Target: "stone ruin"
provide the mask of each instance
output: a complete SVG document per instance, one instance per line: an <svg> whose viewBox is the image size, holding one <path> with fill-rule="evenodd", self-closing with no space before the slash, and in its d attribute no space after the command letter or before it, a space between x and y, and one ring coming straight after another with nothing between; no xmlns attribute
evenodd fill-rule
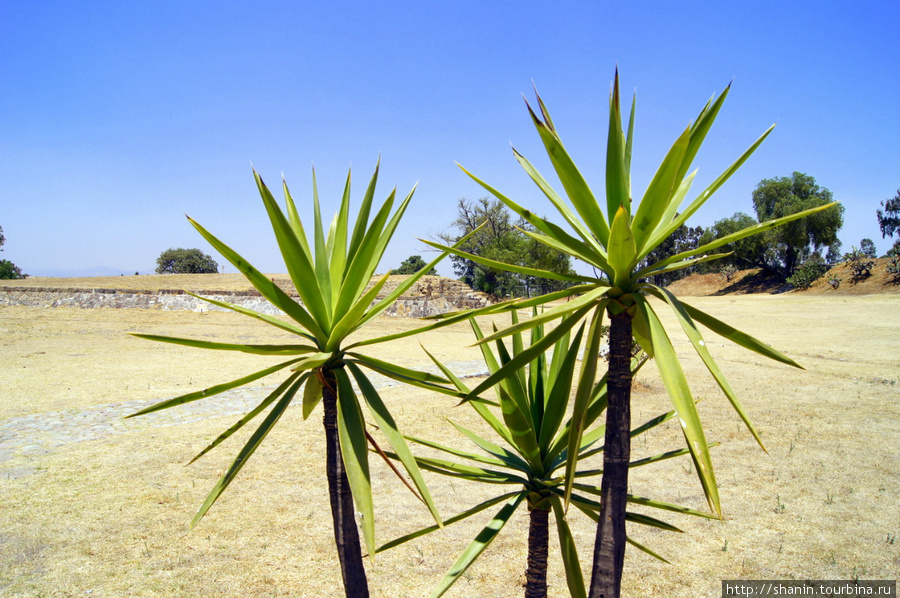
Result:
<svg viewBox="0 0 900 598"><path fill-rule="evenodd" d="M184 290L145 290L114 288L95 288L91 289L54 287L0 286L0 305L9 306L140 309L183 310L199 312L208 311L228 311L187 294ZM462 282L436 276L426 276L419 280L383 313L394 317L417 318L486 306L492 302L486 294L474 291ZM200 296L241 306L267 315L282 315L281 311L266 300L255 290L238 291L204 290L195 292ZM406 276L391 276L378 296L379 300L398 287ZM283 290L299 302L299 297L288 281L277 281ZM375 284L374 280L369 283L369 288Z"/></svg>

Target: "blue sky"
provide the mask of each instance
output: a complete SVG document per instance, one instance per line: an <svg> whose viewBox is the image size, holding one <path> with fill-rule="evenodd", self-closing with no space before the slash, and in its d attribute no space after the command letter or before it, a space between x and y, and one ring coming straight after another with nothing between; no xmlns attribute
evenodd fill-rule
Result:
<svg viewBox="0 0 900 598"><path fill-rule="evenodd" d="M265 272L285 271L252 179L251 163L274 188L283 172L294 197L308 207L311 196L311 166L315 166L325 215L334 213L348 168L352 166L356 204L380 154L382 163L378 197L384 198L395 185L403 196L418 182L416 194L381 268L386 269L425 249L415 237L435 237L454 219L456 200L485 194L454 165L460 163L533 211L551 215L551 208L512 157L511 143L549 176L551 171L522 101L536 84L564 141L596 191L602 193L608 92L617 64L624 94L638 93L632 184L639 197L670 144L710 97L733 81L731 93L697 160L699 191L773 123L779 126L750 160L690 223L704 226L740 210L752 214L751 192L760 180L801 171L811 175L847 207L841 238L846 249L869 236L883 253L891 244L880 236L874 210L900 188L900 79L896 43L900 2L697 2L423 2L73 1L19 2L0 0L0 151L0 224L7 239L2 256L28 272L108 266L129 272L153 270L158 253L170 247L200 247L224 263L183 218L187 212Z"/></svg>

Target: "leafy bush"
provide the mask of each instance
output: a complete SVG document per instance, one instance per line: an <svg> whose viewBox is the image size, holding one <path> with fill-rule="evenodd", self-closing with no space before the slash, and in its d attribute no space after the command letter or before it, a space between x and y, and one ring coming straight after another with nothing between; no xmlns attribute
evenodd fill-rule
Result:
<svg viewBox="0 0 900 598"><path fill-rule="evenodd" d="M842 279L838 277L834 274L833 274L828 278L827 282L833 289L837 289L840 285Z"/></svg>
<svg viewBox="0 0 900 598"><path fill-rule="evenodd" d="M887 272L892 275L890 282L896 284L900 283L900 257L894 257L887 263L886 268Z"/></svg>
<svg viewBox="0 0 900 598"><path fill-rule="evenodd" d="M821 260L815 260L811 259L801 264L787 280L788 283L800 290L806 290L827 271L827 268Z"/></svg>
<svg viewBox="0 0 900 598"><path fill-rule="evenodd" d="M737 267L732 264L728 264L723 267L720 272L722 276L727 282L731 282L734 277L738 271Z"/></svg>
<svg viewBox="0 0 900 598"><path fill-rule="evenodd" d="M874 260L870 259L866 259L868 255L853 245L850 252L844 255L844 261L849 263L854 281L858 281L871 276L871 271L874 266Z"/></svg>

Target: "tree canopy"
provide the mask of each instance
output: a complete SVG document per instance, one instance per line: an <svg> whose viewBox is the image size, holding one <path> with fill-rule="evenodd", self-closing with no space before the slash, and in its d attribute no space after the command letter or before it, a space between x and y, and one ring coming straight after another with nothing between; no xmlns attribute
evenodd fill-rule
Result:
<svg viewBox="0 0 900 598"><path fill-rule="evenodd" d="M876 213L883 239L891 237L896 233L900 233L900 189L898 189L895 197L882 201L880 205L882 209L878 209Z"/></svg>
<svg viewBox="0 0 900 598"><path fill-rule="evenodd" d="M458 234L443 233L440 237L446 243L453 244L483 224L481 228L460 247L462 251L497 262L567 274L573 272L569 256L538 241L528 235L534 228L523 220L514 222L510 213L500 200L483 197L475 201L460 198L457 205L458 215L451 225ZM529 295L534 292L545 293L562 288L566 284L559 281L525 275L487 266L454 254L451 258L455 274L464 282L476 290L497 296L518 295Z"/></svg>
<svg viewBox="0 0 900 598"><path fill-rule="evenodd" d="M391 275L410 275L416 273L427 265L426 263L420 255L411 255L401 263L400 268L389 271ZM437 272L435 268L431 268L425 275L437 275Z"/></svg>
<svg viewBox="0 0 900 598"><path fill-rule="evenodd" d="M0 262L0 280L23 279L27 277L27 275L22 273L20 268L10 261L3 258ZM2 247L5 242L5 237L3 234L2 227L0 227L0 251L3 251Z"/></svg>
<svg viewBox="0 0 900 598"><path fill-rule="evenodd" d="M860 245L859 249L864 257L873 258L877 258L877 249L872 239L864 238L860 241Z"/></svg>
<svg viewBox="0 0 900 598"><path fill-rule="evenodd" d="M689 227L683 224L651 251L641 263L642 267L650 265L686 251L696 249L705 231L701 226ZM694 268L685 268L668 272L647 276L647 282L660 286L666 286L693 273Z"/></svg>
<svg viewBox="0 0 900 598"><path fill-rule="evenodd" d="M3 258L0 262L0 280L13 280L26 278L26 275L22 273L20 268L10 261Z"/></svg>
<svg viewBox="0 0 900 598"><path fill-rule="evenodd" d="M764 256L767 250L761 235L748 237L722 247L718 253L732 252L730 256L700 265L699 269L703 272L720 270L724 267L730 265L740 269L758 267L758 256ZM743 212L738 212L731 216L717 221L711 226L705 229L700 238L699 244L704 245L716 239L724 237L757 224L756 219Z"/></svg>
<svg viewBox="0 0 900 598"><path fill-rule="evenodd" d="M829 260L839 256L840 244L837 235L843 223L843 206L839 204L833 209L820 211L765 232L722 247L719 252L733 252L731 256L710 263L711 269L730 264L740 268L760 268L783 279L790 277L799 265L817 255L821 258L825 249ZM813 177L797 171L790 176L761 180L752 194L756 218L741 212L716 222L707 229L700 241L701 245L756 224L766 222L825 205L833 201L831 191L818 185Z"/></svg>
<svg viewBox="0 0 900 598"><path fill-rule="evenodd" d="M793 274L795 268L813 254L839 243L837 234L843 224L843 206L839 205L834 209L824 210L767 232L763 240L768 250L759 260L760 267L787 277ZM762 180L754 191L752 197L757 218L760 223L797 213L808 209L823 206L833 201L833 193L826 188L820 187L812 176L795 171L790 177L780 177Z"/></svg>
<svg viewBox="0 0 900 598"><path fill-rule="evenodd" d="M162 252L157 260L156 274L179 274L212 273L218 272L218 263L199 249L171 248Z"/></svg>

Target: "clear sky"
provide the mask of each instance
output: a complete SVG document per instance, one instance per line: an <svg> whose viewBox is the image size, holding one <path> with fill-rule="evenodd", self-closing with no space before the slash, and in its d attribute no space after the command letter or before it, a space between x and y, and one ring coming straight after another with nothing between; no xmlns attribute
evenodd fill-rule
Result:
<svg viewBox="0 0 900 598"><path fill-rule="evenodd" d="M171 247L199 247L224 263L184 219L187 212L265 272L285 271L252 179L251 163L276 191L283 173L296 200L310 206L311 168L315 166L325 215L334 214L348 167L353 167L355 206L380 154L382 165L378 197L384 198L395 185L403 196L418 182L417 192L381 268L395 267L410 254L428 255L415 237L433 237L450 226L458 197L477 198L486 194L454 165L457 161L535 212L556 215L512 157L511 143L549 176L551 171L522 100L537 86L563 139L597 193L602 194L608 93L617 64L625 96L637 91L637 112L632 180L639 197L671 143L711 96L733 81L731 93L695 164L700 170L694 188L700 190L774 122L779 126L751 159L690 223L706 226L739 210L752 214L751 192L761 179L807 172L847 207L841 237L845 250L869 236L882 254L891 244L880 236L874 210L900 188L900 70L896 42L900 5L896 0L736 2L479 1L415 2L116 0L19 2L0 0L0 224L7 239L2 255L29 273L100 266L149 273L161 251Z"/></svg>

